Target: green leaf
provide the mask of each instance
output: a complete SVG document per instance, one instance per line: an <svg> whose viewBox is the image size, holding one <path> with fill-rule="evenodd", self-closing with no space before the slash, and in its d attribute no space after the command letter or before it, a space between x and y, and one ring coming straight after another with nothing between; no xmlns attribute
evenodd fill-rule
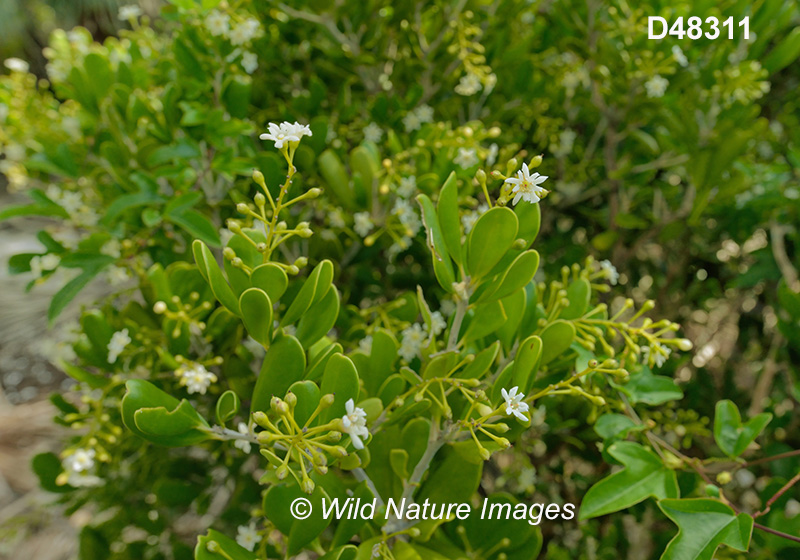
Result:
<svg viewBox="0 0 800 560"><path fill-rule="evenodd" d="M480 482L483 465L466 462L452 447L448 445L441 449L432 463L428 476L420 488L416 498L417 503L423 503L426 499L436 504L467 502L478 487Z"/></svg>
<svg viewBox="0 0 800 560"><path fill-rule="evenodd" d="M221 242L217 227L204 215L194 210L184 210L183 212L166 214L164 216L166 220L180 227L192 236L213 247L221 247Z"/></svg>
<svg viewBox="0 0 800 560"><path fill-rule="evenodd" d="M29 216L56 216L67 219L69 216L63 208L54 204L38 204L34 204L11 206L7 207L0 211L0 221L16 217Z"/></svg>
<svg viewBox="0 0 800 560"><path fill-rule="evenodd" d="M285 292L288 285L288 278L285 271L280 267L272 263L266 263L254 268L250 276L251 285L266 292L272 302L277 302Z"/></svg>
<svg viewBox="0 0 800 560"><path fill-rule="evenodd" d="M305 495L295 482L290 485L281 484L270 487L264 495L263 505L264 513L280 532L287 536L287 554L293 556L305 546L316 538L331 522L330 516L326 519L322 514L323 499L329 504L330 498L319 484L311 495ZM312 507L312 514L306 520L297 520L291 515L289 506L298 498L308 499Z"/></svg>
<svg viewBox="0 0 800 560"><path fill-rule="evenodd" d="M796 28L791 31L786 38L782 41L762 60L762 66L772 74L781 70L796 61L800 55L800 28Z"/></svg>
<svg viewBox="0 0 800 560"><path fill-rule="evenodd" d="M462 247L461 243L462 233L462 224L459 215L457 178L455 172L451 172L441 189L437 205L437 212L443 238L449 253L458 266L462 266Z"/></svg>
<svg viewBox="0 0 800 560"><path fill-rule="evenodd" d="M434 271L436 277L440 285L444 290L452 293L455 278L453 266L441 228L438 217L432 202L426 194L419 194L416 199L421 209L422 219L426 229L426 244L431 252Z"/></svg>
<svg viewBox="0 0 800 560"><path fill-rule="evenodd" d="M320 415L320 422L324 423L336 418L344 416L346 411L345 404L350 399L358 403L359 381L357 370L351 359L343 355L338 354L331 357L328 361L322 378L321 391L323 395L334 394L335 399L333 405L323 411Z"/></svg>
<svg viewBox="0 0 800 560"><path fill-rule="evenodd" d="M223 275L213 255L208 247L201 240L195 240L192 245L193 255L202 276L209 284L211 289L218 301L224 305L230 311L239 317L240 314L239 302Z"/></svg>
<svg viewBox="0 0 800 560"><path fill-rule="evenodd" d="M649 368L645 366L641 366L639 371L632 372L628 382L623 385L614 385L628 395L632 400L634 404L638 403L642 403L650 405L658 405L673 400L680 400L683 396L682 391L678 388L673 379L665 376L658 376L653 374Z"/></svg>
<svg viewBox="0 0 800 560"><path fill-rule="evenodd" d="M309 310L312 305L323 298L331 287L331 282L333 278L333 264L328 260L323 260L314 268L281 320L280 325L285 326L293 323Z"/></svg>
<svg viewBox="0 0 800 560"><path fill-rule="evenodd" d="M718 547L723 544L740 551L748 551L753 527L753 518L745 513L736 514L730 507L717 500L704 498L678 500L674 499L665 499L658 502L659 509L679 527L679 533L671 540L660 560L712 560Z"/></svg>
<svg viewBox="0 0 800 560"><path fill-rule="evenodd" d="M528 248L533 243L537 236L541 225L541 209L539 204L534 204L522 203L515 207L514 211L518 219L519 229L517 237L524 239Z"/></svg>
<svg viewBox="0 0 800 560"><path fill-rule="evenodd" d="M272 315L272 303L265 292L257 288L251 288L244 291L241 295L239 299L240 314L247 330L251 337L265 347L269 346L272 335L273 328Z"/></svg>
<svg viewBox="0 0 800 560"><path fill-rule="evenodd" d="M501 282L498 289L490 295L492 299L502 299L522 288L531 282L538 268L540 259L538 252L534 250L529 250L519 255L511 264Z"/></svg>
<svg viewBox="0 0 800 560"><path fill-rule="evenodd" d="M529 337L520 343L514 362L512 377L514 386L518 386L521 393L527 393L533 382L537 368L542 356L543 343L540 337L534 335Z"/></svg>
<svg viewBox="0 0 800 560"><path fill-rule="evenodd" d="M223 426L237 414L240 408L241 404L239 397L233 390L227 390L218 398L216 405L216 417L219 424Z"/></svg>
<svg viewBox="0 0 800 560"><path fill-rule="evenodd" d="M95 266L84 269L83 272L71 280L66 284L53 296L48 309L48 320L51 324L60 314L64 309L87 284L102 270L103 266Z"/></svg>
<svg viewBox="0 0 800 560"><path fill-rule="evenodd" d="M486 275L500 260L511 247L516 239L519 225L517 217L514 212L507 208L501 207L495 207L480 216L470 232L468 240L467 268L472 278L477 280Z"/></svg>
<svg viewBox="0 0 800 560"><path fill-rule="evenodd" d="M585 520L628 508L650 497L661 499L679 497L679 491L675 472L666 468L656 454L638 444L630 442L616 442L607 448L609 454L624 465L624 469L603 479L590 488L583 499L580 510L579 519Z"/></svg>
<svg viewBox="0 0 800 560"><path fill-rule="evenodd" d="M599 417L595 423L594 429L597 434L605 440L615 437L625 437L629 432L638 428L635 422L626 416L614 413L607 413Z"/></svg>
<svg viewBox="0 0 800 560"><path fill-rule="evenodd" d="M541 364L546 365L567 351L575 338L576 331L572 323L561 320L556 320L545 328L540 337L543 345Z"/></svg>
<svg viewBox="0 0 800 560"><path fill-rule="evenodd" d="M500 345L499 341L495 341L492 345L483 350L475 356L474 360L463 370L457 373L455 377L464 379L477 378L481 378L489 369L495 361L500 349Z"/></svg>
<svg viewBox="0 0 800 560"><path fill-rule="evenodd" d="M295 420L299 426L303 427L320 402L320 389L313 381L300 381L291 385L288 391L294 394L297 398L297 402L294 408L294 416Z"/></svg>
<svg viewBox="0 0 800 560"><path fill-rule="evenodd" d="M338 291L335 286L331 286L330 288L322 299L310 307L308 311L302 316L297 326L296 336L304 347L310 347L328 333L335 323L338 317L340 308L340 297Z"/></svg>
<svg viewBox="0 0 800 560"><path fill-rule="evenodd" d="M567 307L561 311L560 316L563 319L576 319L582 317L589 308L591 293L592 292L590 282L585 278L579 278L570 283L567 289L567 296L569 303Z"/></svg>
<svg viewBox="0 0 800 560"><path fill-rule="evenodd" d="M317 162L321 173L328 186L342 206L350 210L356 209L355 200L355 196L350 184L348 176L344 166L336 153L331 150L326 150L318 157Z"/></svg>
<svg viewBox="0 0 800 560"><path fill-rule="evenodd" d="M41 487L48 492L57 493L65 493L75 489L69 485L57 485L56 480L63 470L61 460L53 453L47 452L38 454L33 457L31 465L33 472L37 475Z"/></svg>
<svg viewBox="0 0 800 560"><path fill-rule="evenodd" d="M194 555L194 560L220 560L226 557L216 552L209 551L209 546L213 547L217 547L231 560L257 560L257 555L240 546L236 541L225 535L210 528L206 535L199 536L197 544L195 548Z"/></svg>
<svg viewBox="0 0 800 560"><path fill-rule="evenodd" d="M396 359L398 347L398 343L394 335L390 332L384 329L379 329L372 334L372 344L367 371L360 372L367 392L371 395L375 395L383 383L393 372L393 365Z"/></svg>
<svg viewBox="0 0 800 560"><path fill-rule="evenodd" d="M737 406L731 400L723 400L716 403L714 426L714 437L717 444L724 453L732 458L737 457L743 453L747 448L760 434L772 419L772 415L768 413L759 413L743 425L741 421L741 416Z"/></svg>
<svg viewBox="0 0 800 560"><path fill-rule="evenodd" d="M269 410L272 396L284 397L288 389L294 382L302 380L306 364L306 357L302 345L295 337L288 335L277 336L267 351L252 395L250 413Z"/></svg>
<svg viewBox="0 0 800 560"><path fill-rule="evenodd" d="M179 446L195 444L210 438L204 429L210 427L185 398L179 401L147 381L140 379L131 379L126 382L126 391L121 404L123 422L132 432L146 440L165 446Z"/></svg>
<svg viewBox="0 0 800 560"><path fill-rule="evenodd" d="M493 301L477 306L465 331L461 338L466 343L482 338L502 327L508 317L500 301Z"/></svg>

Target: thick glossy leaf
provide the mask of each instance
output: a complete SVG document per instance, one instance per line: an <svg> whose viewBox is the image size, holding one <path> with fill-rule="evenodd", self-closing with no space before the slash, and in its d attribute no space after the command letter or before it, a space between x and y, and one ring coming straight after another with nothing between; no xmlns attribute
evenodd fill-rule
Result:
<svg viewBox="0 0 800 560"><path fill-rule="evenodd" d="M238 316L240 313L238 300L225 279L213 255L208 247L201 240L195 240L192 245L193 254L202 276L209 284L217 300L230 311Z"/></svg>
<svg viewBox="0 0 800 560"><path fill-rule="evenodd" d="M358 549L353 545L346 545L338 548L327 553L318 560L355 560L357 555ZM363 520L359 520L362 526L365 521ZM345 523L340 521L339 528ZM337 531L338 533L338 526Z"/></svg>
<svg viewBox="0 0 800 560"><path fill-rule="evenodd" d="M294 409L294 417L299 426L304 426L311 415L318 406L320 399L320 389L313 381L300 381L291 385L288 391L294 394L297 398L297 402Z"/></svg>
<svg viewBox="0 0 800 560"><path fill-rule="evenodd" d="M264 496L263 505L265 515L276 527L279 531L288 537L288 555L295 555L306 545L316 538L331 522L331 515L326 519L322 514L323 498L328 505L331 499L318 483L312 495L305 495L296 483L292 481L290 485L275 485L269 488ZM312 508L312 513L307 519L297 520L291 514L289 506L298 498L304 498L310 501Z"/></svg>
<svg viewBox="0 0 800 560"><path fill-rule="evenodd" d="M306 364L306 357L302 346L294 336L284 335L275 339L265 355L251 400L251 414L256 411L269 411L271 396L284 397L288 389L294 382L302 380Z"/></svg>
<svg viewBox="0 0 800 560"><path fill-rule="evenodd" d="M447 248L450 255L459 267L462 263L462 247L461 243L462 233L462 224L459 215L457 178L455 172L451 172L441 189L437 205L437 212L442 234Z"/></svg>
<svg viewBox="0 0 800 560"><path fill-rule="evenodd" d="M678 534L671 540L660 560L712 560L718 547L723 544L739 551L748 551L753 527L753 518L745 513L737 514L728 506L717 500L701 498L702 499L667 499L659 501L659 507L679 528Z"/></svg>
<svg viewBox="0 0 800 560"><path fill-rule="evenodd" d="M584 278L580 278L570 283L567 289L567 297L569 300L569 304L565 309L561 311L560 317L563 319L576 319L583 316L589 308L591 293L591 286L589 281Z"/></svg>
<svg viewBox="0 0 800 560"><path fill-rule="evenodd" d="M608 413L599 417L595 423L594 429L597 434L605 440L616 437L625 437L630 431L639 429L636 423L628 417L620 414L612 413Z"/></svg>
<svg viewBox="0 0 800 560"><path fill-rule="evenodd" d="M322 260L313 270L281 320L281 326L289 325L293 323L309 310L310 307L321 300L331 288L331 284L333 277L333 265L331 261L327 260Z"/></svg>
<svg viewBox="0 0 800 560"><path fill-rule="evenodd" d="M323 411L320 416L322 423L344 415L346 410L345 406L348 399L358 402L359 386L359 380L357 371L351 359L341 354L337 354L331 357L328 361L322 378L321 389L322 394L334 394L335 399L333 405Z"/></svg>
<svg viewBox="0 0 800 560"><path fill-rule="evenodd" d="M540 337L543 345L541 362L544 366L549 363L561 355L568 350L574 339L576 333L575 328L571 323L561 320L557 320L547 326L542 333Z"/></svg>
<svg viewBox="0 0 800 560"><path fill-rule="evenodd" d="M340 297L338 291L335 286L331 286L330 288L322 299L310 307L308 311L303 315L298 324L296 335L304 347L310 347L329 332L334 325L339 315L340 303Z"/></svg>
<svg viewBox="0 0 800 560"><path fill-rule="evenodd" d="M258 288L266 292L272 302L277 302L284 293L288 285L288 279L285 271L277 265L271 263L267 263L254 268L250 276L250 282L253 287Z"/></svg>
<svg viewBox="0 0 800 560"><path fill-rule="evenodd" d="M519 255L512 263L502 280L497 290L491 294L491 299L501 299L515 292L530 283L538 269L540 258L538 252L534 250L529 250Z"/></svg>
<svg viewBox="0 0 800 560"><path fill-rule="evenodd" d="M518 227L517 216L510 209L502 207L495 207L480 216L470 232L468 240L467 269L473 279L479 279L486 275L500 260L511 247L517 237Z"/></svg>
<svg viewBox="0 0 800 560"><path fill-rule="evenodd" d="M430 199L427 195L421 194L416 197L421 209L423 222L425 224L427 239L426 244L431 252L434 271L436 277L441 287L448 292L453 292L452 284L455 282L455 278L453 266L441 228L438 216Z"/></svg>
<svg viewBox="0 0 800 560"><path fill-rule="evenodd" d="M194 555L194 560L219 560L226 557L216 552L212 552L209 547L217 547L231 560L257 560L257 555L240 546L236 541L225 535L210 528L206 535L199 536L197 544L195 548Z"/></svg>
<svg viewBox="0 0 800 560"><path fill-rule="evenodd" d="M739 457L760 434L772 419L772 415L768 413L760 413L753 417L746 423L742 425L740 413L736 404L729 400L723 400L716 403L714 426L714 437L717 444L724 453L730 457Z"/></svg>
<svg viewBox="0 0 800 560"><path fill-rule="evenodd" d="M399 345L396 339L392 333L383 329L379 329L372 336L372 344L367 371L361 373L367 392L371 395L375 395L380 387L387 378L394 372L393 365L396 358Z"/></svg>
<svg viewBox="0 0 800 560"><path fill-rule="evenodd" d="M57 493L63 493L75 490L71 485L58 485L56 482L57 477L64 471L61 460L53 453L47 452L38 454L33 457L31 465L33 472L37 475L41 487L48 492Z"/></svg>
<svg viewBox="0 0 800 560"><path fill-rule="evenodd" d="M498 301L492 301L478 306L474 312L466 329L461 339L466 343L479 339L490 334L498 329L505 323L507 316L502 304Z"/></svg>
<svg viewBox="0 0 800 560"><path fill-rule="evenodd" d="M539 231L541 223L541 209L539 204L520 203L513 209L519 221L519 230L516 237L526 240L528 248L534 242Z"/></svg>
<svg viewBox="0 0 800 560"><path fill-rule="evenodd" d="M68 282L53 296L48 309L48 323L52 323L83 288L102 270L103 266L86 267L80 274Z"/></svg>
<svg viewBox="0 0 800 560"><path fill-rule="evenodd" d="M541 360L543 344L541 338L535 335L529 337L520 343L514 362L512 377L514 386L519 386L521 393L527 393L534 379L536 371Z"/></svg>
<svg viewBox="0 0 800 560"><path fill-rule="evenodd" d="M482 464L474 464L465 462L459 454L448 445L440 450L433 462L427 478L421 487L416 497L416 502L421 503L428 499L434 504L467 502L479 486L482 472Z"/></svg>
<svg viewBox="0 0 800 560"><path fill-rule="evenodd" d="M634 403L642 403L652 405L658 405L673 400L680 400L683 396L682 391L678 388L673 379L665 376L659 376L652 374L651 370L645 366L641 366L639 370L632 373L628 382L622 385L614 385L629 396Z"/></svg>
<svg viewBox="0 0 800 560"><path fill-rule="evenodd" d="M185 399L179 401L147 381L139 379L133 379L126 382L126 393L122 400L122 415L124 424L137 435L152 442L167 446L176 446L189 445L208 439L209 435L204 429L209 425Z"/></svg>
<svg viewBox="0 0 800 560"><path fill-rule="evenodd" d="M522 288L500 300L506 317L504 324L497 330L495 335L501 342L506 351L510 351L517 339L519 328L524 312L526 305L526 293Z"/></svg>
<svg viewBox="0 0 800 560"><path fill-rule="evenodd" d="M650 497L661 499L679 497L679 491L675 472L666 468L656 454L638 444L630 442L616 442L606 449L610 455L623 464L625 468L603 479L590 488L584 497L580 509L579 519L585 520L628 508Z"/></svg>
<svg viewBox="0 0 800 560"><path fill-rule="evenodd" d="M355 209L355 195L350 185L349 178L345 168L338 156L331 150L326 150L318 157L317 161L320 171L328 186L343 207L351 210Z"/></svg>
<svg viewBox="0 0 800 560"><path fill-rule="evenodd" d="M500 349L499 341L493 342L493 344L476 355L473 361L465 368L456 374L455 377L467 379L474 378L481 378L490 368L496 359Z"/></svg>
<svg viewBox="0 0 800 560"><path fill-rule="evenodd" d="M250 336L265 347L269 346L272 335L273 326L272 317L272 303L266 293L260 289L256 288L249 288L242 293L239 299L240 315Z"/></svg>
<svg viewBox="0 0 800 560"><path fill-rule="evenodd" d="M231 420L238 412L241 406L241 402L238 396L234 391L228 390L223 393L219 398L216 405L216 417L219 424L222 425Z"/></svg>

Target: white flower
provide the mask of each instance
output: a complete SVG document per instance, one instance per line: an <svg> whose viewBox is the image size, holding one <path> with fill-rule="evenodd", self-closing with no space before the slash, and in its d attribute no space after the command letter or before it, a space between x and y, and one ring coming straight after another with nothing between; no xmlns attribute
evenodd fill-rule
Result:
<svg viewBox="0 0 800 560"><path fill-rule="evenodd" d="M431 326L430 328L433 335L436 336L440 334L444 330L446 326L446 322L441 312L437 311L431 314Z"/></svg>
<svg viewBox="0 0 800 560"><path fill-rule="evenodd" d="M518 393L518 387L516 386L507 392L505 388L501 389L501 395L505 401L506 409L505 408L506 414L515 416L521 420L527 422L528 420L524 413L528 411L529 407L527 403L521 402L525 395L521 393Z"/></svg>
<svg viewBox="0 0 800 560"><path fill-rule="evenodd" d="M120 20L125 21L132 20L136 19L142 15L142 10L138 6L134 5L127 5L119 8L118 17Z"/></svg>
<svg viewBox="0 0 800 560"><path fill-rule="evenodd" d="M540 186L543 182L547 180L549 176L543 176L538 173L530 174L527 164L523 163L522 169L518 171L516 178L512 177L505 180L505 182L513 185L511 192L515 194L512 204L516 205L521 199L534 204L540 201L549 191Z"/></svg>
<svg viewBox="0 0 800 560"><path fill-rule="evenodd" d="M418 355L423 343L426 339L426 335L421 325L416 323L411 326L403 330L401 334L402 340L398 353L406 362L410 362Z"/></svg>
<svg viewBox="0 0 800 560"><path fill-rule="evenodd" d="M417 188L416 183L416 177L412 176L401 178L400 183L397 189L397 193L404 198L409 198L415 193Z"/></svg>
<svg viewBox="0 0 800 560"><path fill-rule="evenodd" d="M256 54L251 52L246 52L242 55L242 59L241 63L243 68L248 74L252 74L258 67L258 59Z"/></svg>
<svg viewBox="0 0 800 560"><path fill-rule="evenodd" d="M492 166L496 161L497 156L499 151L499 147L497 143L492 143L489 148L486 158L486 166Z"/></svg>
<svg viewBox="0 0 800 560"><path fill-rule="evenodd" d="M370 232L373 226L373 223L370 216L369 212L361 212L354 214L354 231L362 237L366 237Z"/></svg>
<svg viewBox="0 0 800 560"><path fill-rule="evenodd" d="M250 453L251 449L251 444L249 441L242 439L237 439L234 443L235 447L241 450L245 453ZM239 422L237 429L238 429L238 432L244 435L250 435L250 431L248 425L243 422Z"/></svg>
<svg viewBox="0 0 800 560"><path fill-rule="evenodd" d="M246 526L239 526L237 530L238 533L236 539L237 544L238 544L249 551L254 551L255 547L262 539L257 530L254 523L251 523Z"/></svg>
<svg viewBox="0 0 800 560"><path fill-rule="evenodd" d="M27 73L29 69L29 64L25 61L18 58L13 57L5 60L4 65L10 70L14 72Z"/></svg>
<svg viewBox="0 0 800 560"><path fill-rule="evenodd" d="M230 23L230 18L228 14L215 10L214 10L208 14L205 19L205 25L212 36L218 36L227 34L230 28L229 21Z"/></svg>
<svg viewBox="0 0 800 560"><path fill-rule="evenodd" d="M260 140L270 140L274 142L277 149L282 149L285 142L299 142L303 136L312 136L312 130L306 125L302 125L296 122L294 123L284 122L279 125L272 123L268 123L269 132L260 134Z"/></svg>
<svg viewBox="0 0 800 560"><path fill-rule="evenodd" d="M373 122L372 122L363 128L364 140L369 142L378 143L381 139L383 132L380 126Z"/></svg>
<svg viewBox="0 0 800 560"><path fill-rule="evenodd" d="M451 317L455 312L457 307L454 301L450 299L445 299L440 302L440 310L444 316Z"/></svg>
<svg viewBox="0 0 800 560"><path fill-rule="evenodd" d="M111 286L117 286L123 284L128 281L131 277L127 269L123 267L116 266L112 266L107 269L106 273L106 277L108 282Z"/></svg>
<svg viewBox="0 0 800 560"><path fill-rule="evenodd" d="M129 336L128 329L126 328L122 330L115 332L112 337L107 346L108 352L108 362L114 364L118 357L132 340Z"/></svg>
<svg viewBox="0 0 800 560"><path fill-rule="evenodd" d="M414 111L407 113L403 119L403 122L406 132L411 132L420 128L422 124L417 114Z"/></svg>
<svg viewBox="0 0 800 560"><path fill-rule="evenodd" d="M342 212L339 208L335 208L329 211L328 217L329 225L333 228L339 229L343 229L347 226Z"/></svg>
<svg viewBox="0 0 800 560"><path fill-rule="evenodd" d="M468 73L460 78L459 84L454 87L455 92L463 96L469 96L478 92L481 88L481 82L479 76L473 73Z"/></svg>
<svg viewBox="0 0 800 560"><path fill-rule="evenodd" d="M599 263L601 269L612 285L617 285L619 278L619 274L617 270L612 263L608 260L604 260Z"/></svg>
<svg viewBox="0 0 800 560"><path fill-rule="evenodd" d="M216 375L210 372L201 364L194 363L188 366L183 366L176 371L176 375L180 376L180 384L187 387L187 391L191 394L198 393L205 394L210 384L217 381Z"/></svg>
<svg viewBox="0 0 800 560"><path fill-rule="evenodd" d="M352 398L346 402L346 413L342 418L343 432L349 435L353 444L356 449L363 449L364 445L361 439L369 437L369 432L366 426L366 413L361 407L356 407Z"/></svg>
<svg viewBox="0 0 800 560"><path fill-rule="evenodd" d="M97 476L86 472L70 472L67 480L67 484L76 488L85 487L95 487L103 484L103 480Z"/></svg>
<svg viewBox="0 0 800 560"><path fill-rule="evenodd" d="M52 270L59 266L61 260L59 256L51 253L52 254L47 254L41 257L42 268L46 270Z"/></svg>
<svg viewBox="0 0 800 560"><path fill-rule="evenodd" d="M414 210L410 203L406 200L402 199L396 199L395 203L391 212L398 217L400 221L406 228L408 235L403 237L413 236L418 233L422 225L421 220ZM403 250L408 247L402 247Z"/></svg>
<svg viewBox="0 0 800 560"><path fill-rule="evenodd" d="M47 254L45 255L32 257L29 264L31 271L35 277L41 277L45 272L49 272L55 269L60 263L60 257L54 254Z"/></svg>
<svg viewBox="0 0 800 560"><path fill-rule="evenodd" d="M373 340L372 336L366 336L365 338L359 341L359 348L364 354L369 355L371 354Z"/></svg>
<svg viewBox="0 0 800 560"><path fill-rule="evenodd" d="M460 148L458 150L458 155L454 158L453 162L461 167L465 169L471 167L479 162L479 160L474 149Z"/></svg>
<svg viewBox="0 0 800 560"><path fill-rule="evenodd" d="M687 67L689 63L687 58L681 49L678 45L673 45L672 52L673 56L680 66Z"/></svg>
<svg viewBox="0 0 800 560"><path fill-rule="evenodd" d="M112 238L103 245L100 251L102 254L116 258L120 258L121 254L121 246L120 242L116 238Z"/></svg>
<svg viewBox="0 0 800 560"><path fill-rule="evenodd" d="M94 449L86 449L80 448L64 459L63 464L65 468L72 473L80 473L88 471L93 468L95 463L94 460L96 453Z"/></svg>
<svg viewBox="0 0 800 560"><path fill-rule="evenodd" d="M260 23L255 18L248 18L243 22L235 26L228 34L228 38L232 45L238 46L246 43L257 36L260 31Z"/></svg>
<svg viewBox="0 0 800 560"><path fill-rule="evenodd" d="M645 87L648 97L653 98L659 98L663 96L666 91L669 82L667 79L660 76L655 76L645 83Z"/></svg>
<svg viewBox="0 0 800 560"><path fill-rule="evenodd" d="M660 368L664 364L671 353L671 349L656 342L655 342L650 346L645 346L641 348L641 354L643 363L648 363Z"/></svg>
<svg viewBox="0 0 800 560"><path fill-rule="evenodd" d="M433 108L428 105L424 104L419 106L415 111L417 117L421 123L429 123L433 121L434 116L434 112Z"/></svg>

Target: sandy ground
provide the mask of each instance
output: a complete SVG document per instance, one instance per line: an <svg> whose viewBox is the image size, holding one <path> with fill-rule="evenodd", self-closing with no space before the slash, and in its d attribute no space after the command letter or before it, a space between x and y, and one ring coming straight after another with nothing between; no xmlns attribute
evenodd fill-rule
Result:
<svg viewBox="0 0 800 560"><path fill-rule="evenodd" d="M50 297L59 286L44 284L26 296L24 290L30 275L8 276L8 257L16 253L39 251L39 245L35 237L38 227L29 220L0 223L0 367L0 558L18 560L67 560L77 556L77 526L69 520L62 517L58 507L52 505L55 496L39 489L37 479L30 469L31 458L39 452L60 450L63 429L51 422L56 411L47 398L49 394L61 388L65 378L42 355L43 345L53 338L54 332L47 327L46 312ZM0 207L13 202L8 197L1 196Z"/></svg>

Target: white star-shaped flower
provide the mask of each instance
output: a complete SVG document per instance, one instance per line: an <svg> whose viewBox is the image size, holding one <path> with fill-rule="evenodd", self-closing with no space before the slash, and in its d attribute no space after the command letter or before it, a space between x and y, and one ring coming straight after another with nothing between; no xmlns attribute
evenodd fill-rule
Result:
<svg viewBox="0 0 800 560"><path fill-rule="evenodd" d="M543 182L547 180L549 176L543 176L538 173L531 174L527 165L523 162L522 169L517 172L517 177L506 178L505 183L513 185L511 192L515 194L513 201L514 206L518 203L520 199L524 200L533 204L537 203L550 192L548 190L540 186Z"/></svg>
<svg viewBox="0 0 800 560"><path fill-rule="evenodd" d="M366 426L366 413L361 407L356 407L353 399L349 399L346 403L346 414L342 417L343 431L349 435L353 444L356 449L363 449L364 445L361 438L365 438L369 437L369 432Z"/></svg>
<svg viewBox="0 0 800 560"><path fill-rule="evenodd" d="M518 387L516 386L507 392L505 388L501 389L501 393L506 405L506 414L515 416L522 421L528 422L528 418L524 413L528 411L529 407L527 403L521 402L525 395L521 393L518 393Z"/></svg>

